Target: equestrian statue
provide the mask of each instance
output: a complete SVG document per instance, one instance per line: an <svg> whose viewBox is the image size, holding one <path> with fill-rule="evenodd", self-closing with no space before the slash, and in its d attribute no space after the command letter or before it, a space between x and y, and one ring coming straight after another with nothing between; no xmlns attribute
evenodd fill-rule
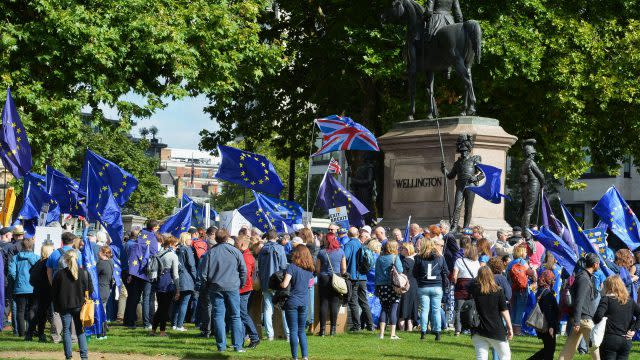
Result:
<svg viewBox="0 0 640 360"><path fill-rule="evenodd" d="M482 31L477 21L473 20L464 21L458 0L427 0L426 8L413 0L394 0L391 8L383 17L383 21L389 21L406 25L405 52L409 89L410 103L408 119L413 120L415 113L416 80L418 72L426 72L427 78L427 92L430 104L428 118L433 119L439 116L434 94L434 74L438 71L448 72L453 67L465 86L464 109L460 115L476 115L476 98L474 93L471 69L474 60L480 63L481 53Z"/></svg>

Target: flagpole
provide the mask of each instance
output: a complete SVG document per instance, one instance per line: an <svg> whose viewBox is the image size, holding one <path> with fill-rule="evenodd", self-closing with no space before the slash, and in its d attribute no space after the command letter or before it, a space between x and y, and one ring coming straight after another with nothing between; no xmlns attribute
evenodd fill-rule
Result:
<svg viewBox="0 0 640 360"><path fill-rule="evenodd" d="M448 179L446 174L444 174L444 184L445 200L447 204L448 214L450 224L452 221L452 217L450 203L448 188ZM438 134L442 160L443 164L445 163L445 159L442 139L441 135L439 122L438 118L435 119L437 126L437 130Z"/></svg>
<svg viewBox="0 0 640 360"><path fill-rule="evenodd" d="M267 220L270 229L275 229L269 218L269 216L265 213L263 209L256 193L255 190L252 190L256 203L257 204L259 208L261 213L264 214L264 215Z"/></svg>
<svg viewBox="0 0 640 360"><path fill-rule="evenodd" d="M311 172L312 162L312 156L313 144L315 132L315 120L314 120L311 137L309 145L308 171L307 181L306 196L306 205L305 212L309 214L309 200ZM307 219L309 225L311 222L310 217L311 219L312 215Z"/></svg>

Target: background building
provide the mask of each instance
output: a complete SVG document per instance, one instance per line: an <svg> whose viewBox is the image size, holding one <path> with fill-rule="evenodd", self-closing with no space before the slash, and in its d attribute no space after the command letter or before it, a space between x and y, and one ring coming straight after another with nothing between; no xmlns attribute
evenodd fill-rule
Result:
<svg viewBox="0 0 640 360"><path fill-rule="evenodd" d="M221 192L221 183L214 176L218 169L220 164L220 158L198 150L170 148L160 148L160 168L157 173L163 186L167 189L166 197L180 197L182 193L186 194L194 200L202 202L209 199L211 195Z"/></svg>

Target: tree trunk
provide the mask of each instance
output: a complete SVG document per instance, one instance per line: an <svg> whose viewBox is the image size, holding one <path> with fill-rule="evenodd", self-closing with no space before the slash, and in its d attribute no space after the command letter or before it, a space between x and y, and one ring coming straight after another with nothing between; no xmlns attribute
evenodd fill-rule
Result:
<svg viewBox="0 0 640 360"><path fill-rule="evenodd" d="M295 159L293 155L293 150L289 158L289 170L288 191L288 200L290 201L294 201L295 189Z"/></svg>

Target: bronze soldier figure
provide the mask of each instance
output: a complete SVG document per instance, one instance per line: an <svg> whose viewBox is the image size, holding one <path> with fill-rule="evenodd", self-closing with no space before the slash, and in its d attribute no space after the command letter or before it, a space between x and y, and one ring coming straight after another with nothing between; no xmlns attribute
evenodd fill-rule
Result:
<svg viewBox="0 0 640 360"><path fill-rule="evenodd" d="M473 147L473 139L471 134L460 134L457 140L457 151L461 155L455 162L451 170L447 171L444 161L441 164L441 169L443 173L448 179L452 179L456 178L455 185L456 183L454 206L454 212L451 224L451 230L456 232L460 216L463 199L465 204L463 227L468 227L471 220L473 203L475 197L475 193L465 188L484 179L484 175L477 166L481 161L480 155L469 155Z"/></svg>
<svg viewBox="0 0 640 360"><path fill-rule="evenodd" d="M426 0L424 16L427 24L427 40L430 41L438 30L444 26L463 22L463 16L461 10L460 5L458 0Z"/></svg>
<svg viewBox="0 0 640 360"><path fill-rule="evenodd" d="M363 164L358 167L352 175L350 185L351 191L355 196L370 212L365 215L365 223L370 224L374 214L373 207L373 201L375 189L375 161L372 156L366 156Z"/></svg>
<svg viewBox="0 0 640 360"><path fill-rule="evenodd" d="M520 169L520 183L522 191L521 220L521 225L526 239L531 239L531 234L528 230L530 226L530 221L536 205L540 196L540 192L544 187L544 175L538 167L534 159L537 152L534 147L536 143L535 139L523 140L522 146L525 159Z"/></svg>

